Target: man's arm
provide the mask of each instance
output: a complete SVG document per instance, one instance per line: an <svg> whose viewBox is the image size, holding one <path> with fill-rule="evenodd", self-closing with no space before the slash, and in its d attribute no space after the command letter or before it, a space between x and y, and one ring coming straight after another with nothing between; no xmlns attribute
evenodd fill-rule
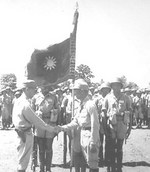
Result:
<svg viewBox="0 0 150 172"><path fill-rule="evenodd" d="M91 123L91 143L96 144L99 137L99 132L100 124L98 118L98 114L96 106L94 102L92 102L89 106L88 104L89 109L88 110L89 115L90 113Z"/></svg>
<svg viewBox="0 0 150 172"><path fill-rule="evenodd" d="M78 122L76 118L76 116L71 122L65 125L59 126L58 126L60 131L66 131L76 128L78 126Z"/></svg>
<svg viewBox="0 0 150 172"><path fill-rule="evenodd" d="M127 130L126 137L125 139L126 141L129 136L131 132L132 126L132 105L130 100L128 96L127 98L127 103L126 101L127 105L126 103L126 110L128 111L125 111L125 116L126 114L128 119L129 117L129 122L127 124L127 128L128 126Z"/></svg>
<svg viewBox="0 0 150 172"><path fill-rule="evenodd" d="M35 126L35 127L40 128L44 130L46 130L50 132L54 132L54 127L50 127L52 126L46 124L42 119L37 116L31 108L32 107L28 106L23 110L23 114L26 119Z"/></svg>

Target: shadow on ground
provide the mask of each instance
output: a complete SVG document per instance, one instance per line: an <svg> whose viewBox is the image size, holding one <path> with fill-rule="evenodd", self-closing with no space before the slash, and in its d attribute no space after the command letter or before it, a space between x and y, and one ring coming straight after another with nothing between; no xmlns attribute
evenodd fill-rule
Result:
<svg viewBox="0 0 150 172"><path fill-rule="evenodd" d="M137 162L126 162L122 164L125 166L135 167L138 166L145 166L150 167L150 163L144 161L141 161Z"/></svg>

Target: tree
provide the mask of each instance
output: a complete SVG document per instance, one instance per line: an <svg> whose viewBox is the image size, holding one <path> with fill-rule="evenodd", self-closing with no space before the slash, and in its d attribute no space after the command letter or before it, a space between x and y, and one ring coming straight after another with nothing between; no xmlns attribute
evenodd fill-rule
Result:
<svg viewBox="0 0 150 172"><path fill-rule="evenodd" d="M127 87L127 79L124 75L120 77L119 78L119 79L123 85L124 88Z"/></svg>
<svg viewBox="0 0 150 172"><path fill-rule="evenodd" d="M138 85L137 84L133 82L129 82L127 85L128 88L131 89L138 89Z"/></svg>
<svg viewBox="0 0 150 172"><path fill-rule="evenodd" d="M15 75L16 74L10 73L8 74L2 74L0 78L0 85L1 89L4 88L8 87L7 86L11 88L11 89L15 89L16 87L16 83L17 79Z"/></svg>
<svg viewBox="0 0 150 172"><path fill-rule="evenodd" d="M81 78L85 80L87 83L91 83L91 78L94 78L93 72L91 70L89 66L81 64L82 65L77 66L75 73L75 78L78 79L76 78Z"/></svg>

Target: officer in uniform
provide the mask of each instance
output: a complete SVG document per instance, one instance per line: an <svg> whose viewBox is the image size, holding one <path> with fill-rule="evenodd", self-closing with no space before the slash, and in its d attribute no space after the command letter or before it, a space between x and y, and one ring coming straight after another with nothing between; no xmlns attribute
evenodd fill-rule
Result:
<svg viewBox="0 0 150 172"><path fill-rule="evenodd" d="M61 130L66 131L69 129L71 129L79 127L81 128L80 139L81 148L84 156L88 165L89 165L90 171L91 172L97 172L99 171L98 166L99 145L100 141L99 140L99 127L98 114L96 106L94 101L90 100L88 96L89 89L88 85L84 80L80 79L79 79L75 81L74 88L74 93L76 97L80 102L80 103L76 112L74 119L68 124L60 127Z"/></svg>
<svg viewBox="0 0 150 172"><path fill-rule="evenodd" d="M34 112L31 107L31 100L34 95L35 95L37 87L36 86L35 82L32 80L25 80L23 84L23 92L21 96L15 101L13 109L13 123L15 126L15 130L17 133L17 141L18 147L17 145L18 157L18 172L25 172L27 168L32 150L33 144L33 138L32 129L31 131L32 126L35 126L47 131L52 132L54 131L54 127L52 127L43 122Z"/></svg>
<svg viewBox="0 0 150 172"><path fill-rule="evenodd" d="M39 148L39 158L40 168L40 172L44 172L46 166L46 172L50 172L52 160L53 150L52 148L53 140L56 135L56 133L54 132L50 133L46 130L44 129L36 128L35 131L35 136L37 137L37 141ZM37 112L37 115L42 118L42 120L50 126L56 127L55 126L57 125L58 115L60 111L60 107L58 103L56 95L53 93L49 92L39 106L39 108Z"/></svg>
<svg viewBox="0 0 150 172"><path fill-rule="evenodd" d="M100 144L101 142L99 153L99 166L103 166L104 160L103 153L104 155L103 149L104 151L104 144L103 146L104 141L104 137L105 131L104 126L105 128L105 121L104 121L105 119L102 112L102 107L106 96L110 93L111 89L108 83L103 83L98 89L100 94L96 99L95 101L97 108L99 116L100 128L99 135L100 133ZM105 137L105 162L107 162L108 156L109 156L106 147L107 149L107 142L108 144L107 139L109 138Z"/></svg>
<svg viewBox="0 0 150 172"><path fill-rule="evenodd" d="M107 171L116 172L122 172L122 167L123 149L122 151L123 143L124 139L130 134L131 128L131 124L130 122L131 118L130 114L131 108L131 104L129 98L125 94L121 93L121 88L122 90L123 85L119 80L117 77L116 79L111 82L110 85L112 89L111 93L106 96L104 104L102 108L103 113L106 118L106 125L107 129L106 133L107 137L110 137L109 149L110 163L110 169L108 166ZM116 162L117 159L117 164L115 164ZM117 170L116 168L117 166Z"/></svg>

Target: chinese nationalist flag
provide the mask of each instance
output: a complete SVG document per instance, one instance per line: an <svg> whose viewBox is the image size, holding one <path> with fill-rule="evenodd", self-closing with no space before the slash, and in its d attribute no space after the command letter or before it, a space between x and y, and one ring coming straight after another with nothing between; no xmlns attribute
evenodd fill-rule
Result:
<svg viewBox="0 0 150 172"><path fill-rule="evenodd" d="M69 38L60 43L50 46L46 49L43 50L39 50L35 49L31 56L30 62L27 64L26 71L26 75L28 79L32 79L36 81L39 84L45 85L50 84L57 84L66 80L74 77L75 66L75 62L76 42L76 36L77 24L78 14L77 9L74 15L74 29Z"/></svg>

